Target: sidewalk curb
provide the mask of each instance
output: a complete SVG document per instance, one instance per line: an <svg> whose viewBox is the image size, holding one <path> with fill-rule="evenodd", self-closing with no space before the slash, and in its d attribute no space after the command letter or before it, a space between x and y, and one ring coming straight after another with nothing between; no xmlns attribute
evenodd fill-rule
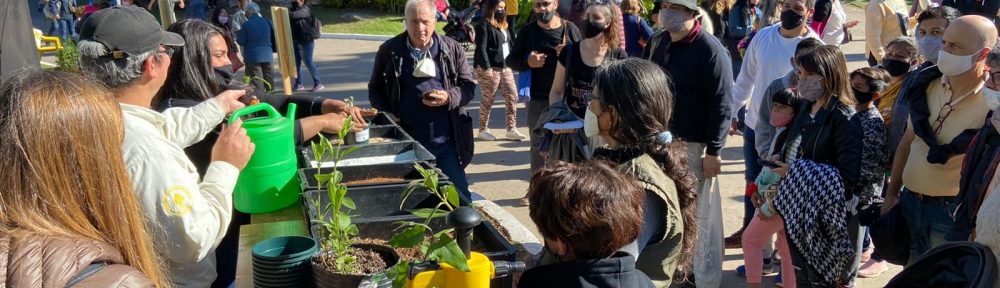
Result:
<svg viewBox="0 0 1000 288"><path fill-rule="evenodd" d="M375 41L385 41L390 39L395 36L381 35L358 34L336 33L321 33L321 39L347 40Z"/></svg>

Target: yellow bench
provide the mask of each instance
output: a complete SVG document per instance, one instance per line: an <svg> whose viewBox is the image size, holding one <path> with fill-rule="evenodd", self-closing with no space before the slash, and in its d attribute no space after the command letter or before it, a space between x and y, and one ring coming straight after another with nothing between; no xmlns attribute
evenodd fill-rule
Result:
<svg viewBox="0 0 1000 288"><path fill-rule="evenodd" d="M63 47L61 43L61 39L57 37L46 36L38 29L33 29L36 46L38 51L39 55L46 53L62 51Z"/></svg>

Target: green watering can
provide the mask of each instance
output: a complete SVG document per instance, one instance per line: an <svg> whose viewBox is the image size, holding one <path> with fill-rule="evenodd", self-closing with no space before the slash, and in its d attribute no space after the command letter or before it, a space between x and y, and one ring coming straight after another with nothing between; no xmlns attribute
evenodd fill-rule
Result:
<svg viewBox="0 0 1000 288"><path fill-rule="evenodd" d="M251 141L255 144L255 150L247 165L240 174L234 190L234 204L236 209L245 213L265 213L275 211L289 206L299 201L300 194L297 176L297 159L294 147L294 128L296 105L290 103L288 107L287 116L283 117L270 104L262 103L235 111L229 118L230 125L241 117L259 112L266 112L267 116L245 120L242 125Z"/></svg>

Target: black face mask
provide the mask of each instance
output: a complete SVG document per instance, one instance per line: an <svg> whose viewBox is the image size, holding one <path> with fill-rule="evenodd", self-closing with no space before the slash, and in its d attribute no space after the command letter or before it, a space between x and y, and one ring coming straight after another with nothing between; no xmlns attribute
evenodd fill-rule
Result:
<svg viewBox="0 0 1000 288"><path fill-rule="evenodd" d="M902 61L893 59L883 58L883 62L881 66L893 77L901 76L910 71L911 66L909 63Z"/></svg>
<svg viewBox="0 0 1000 288"><path fill-rule="evenodd" d="M555 12L553 11L549 11L549 12L538 14L539 18L539 21L542 23L548 23L554 18L555 14Z"/></svg>
<svg viewBox="0 0 1000 288"><path fill-rule="evenodd" d="M585 39L593 38L599 35L607 29L607 26L595 21L591 20L587 20L584 24L583 30L582 32Z"/></svg>
<svg viewBox="0 0 1000 288"><path fill-rule="evenodd" d="M505 20L506 12L505 10L496 10L495 14L494 15L495 19L500 20Z"/></svg>
<svg viewBox="0 0 1000 288"><path fill-rule="evenodd" d="M782 28L786 30L790 30L798 28L804 24L804 15L800 15L791 10L787 10L782 12L780 16L781 24Z"/></svg>
<svg viewBox="0 0 1000 288"><path fill-rule="evenodd" d="M866 103L872 101L874 97L874 93L872 92L861 92L856 89L852 88L855 97L858 103Z"/></svg>

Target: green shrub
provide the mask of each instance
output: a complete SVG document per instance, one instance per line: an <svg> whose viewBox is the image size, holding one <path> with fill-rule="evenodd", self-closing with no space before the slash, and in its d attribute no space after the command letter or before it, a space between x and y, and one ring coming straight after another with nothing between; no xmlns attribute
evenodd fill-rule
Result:
<svg viewBox="0 0 1000 288"><path fill-rule="evenodd" d="M57 66L56 70L60 71L77 73L80 72L79 61L79 57L77 51L75 42L69 41L63 44L63 48L58 54Z"/></svg>

